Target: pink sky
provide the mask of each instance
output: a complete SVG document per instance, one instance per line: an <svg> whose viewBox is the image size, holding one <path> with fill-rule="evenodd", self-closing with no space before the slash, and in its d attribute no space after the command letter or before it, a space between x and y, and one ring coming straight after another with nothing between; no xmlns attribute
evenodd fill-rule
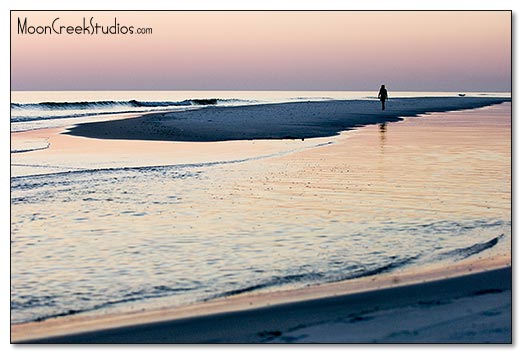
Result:
<svg viewBox="0 0 522 354"><path fill-rule="evenodd" d="M373 90L383 82L393 90L448 91L511 91L511 15L510 11L480 12L435 11L431 12L347 12L129 12L18 12L11 12L11 69L13 90L266 90ZM152 28L152 35L86 35L82 34L42 35L18 34L18 21L26 18L29 26L49 26L56 17L60 25L80 26L84 17L88 20L92 17L101 25L112 25L115 17L121 25Z"/></svg>

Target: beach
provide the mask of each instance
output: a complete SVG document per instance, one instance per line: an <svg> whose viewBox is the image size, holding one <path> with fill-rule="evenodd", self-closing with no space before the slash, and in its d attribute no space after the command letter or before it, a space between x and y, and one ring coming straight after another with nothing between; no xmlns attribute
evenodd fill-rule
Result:
<svg viewBox="0 0 522 354"><path fill-rule="evenodd" d="M474 269L469 265L444 271L409 274L399 274L393 277L378 277L365 280L366 284L353 282L284 293L243 297L233 297L176 311L165 310L104 317L49 321L45 329L37 325L17 326L12 334L13 342L42 343L72 343L81 344L104 343L335 343L510 343L512 318L511 269L503 264L494 264L492 270L484 270L485 262ZM358 286L372 290L354 291ZM445 273L453 276L439 278ZM310 298L296 302L296 298Z"/></svg>
<svg viewBox="0 0 522 354"><path fill-rule="evenodd" d="M384 113L370 101L326 101L201 108L193 110L108 117L106 121L12 133L12 174L13 242L12 294L16 294L15 322L11 326L12 342L73 343L511 343L511 106L510 99L483 97L420 98L393 99Z"/></svg>
<svg viewBox="0 0 522 354"><path fill-rule="evenodd" d="M152 10L10 10L10 112L10 311L9 326L11 347L25 349L36 344L450 344L513 344L513 334L513 229L513 123L513 49L513 12L500 4L486 11L444 9L437 5L430 10L334 10L324 3L317 11L306 4L280 11L268 10Z"/></svg>
<svg viewBox="0 0 522 354"><path fill-rule="evenodd" d="M466 109L471 109L508 101L504 98L482 97L421 97L417 98L395 98L385 111L375 110L373 102L368 100L284 103L231 107L206 107L202 109L160 114L138 118L77 125L69 130L69 134L95 138L176 141L192 141L205 142L235 140L270 139L303 139L332 136L346 130L365 125L398 121L403 117L415 116L421 114Z"/></svg>

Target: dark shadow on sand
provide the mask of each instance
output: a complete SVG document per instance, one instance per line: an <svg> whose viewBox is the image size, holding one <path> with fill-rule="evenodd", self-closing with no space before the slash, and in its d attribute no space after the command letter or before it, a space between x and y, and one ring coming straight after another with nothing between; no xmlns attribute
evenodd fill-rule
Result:
<svg viewBox="0 0 522 354"><path fill-rule="evenodd" d="M386 111L382 111L378 101L357 100L335 101L305 102L226 107L211 106L199 109L179 112L170 112L144 115L136 118L81 124L70 129L67 134L94 138L175 141L193 141L206 142L236 140L271 139L303 139L332 136L343 131L370 124L378 124L397 121L405 117L411 117L426 113L439 112L477 108L511 101L511 98L465 97L423 97L421 98L397 98L388 102Z"/></svg>

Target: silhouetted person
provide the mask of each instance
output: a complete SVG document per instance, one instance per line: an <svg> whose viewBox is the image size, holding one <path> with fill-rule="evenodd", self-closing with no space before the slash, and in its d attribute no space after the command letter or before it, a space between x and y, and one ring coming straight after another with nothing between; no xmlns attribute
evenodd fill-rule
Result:
<svg viewBox="0 0 522 354"><path fill-rule="evenodd" d="M385 100L389 99L388 98L388 94L384 84L382 84L378 96L379 100L380 99L382 106L382 110L385 110Z"/></svg>

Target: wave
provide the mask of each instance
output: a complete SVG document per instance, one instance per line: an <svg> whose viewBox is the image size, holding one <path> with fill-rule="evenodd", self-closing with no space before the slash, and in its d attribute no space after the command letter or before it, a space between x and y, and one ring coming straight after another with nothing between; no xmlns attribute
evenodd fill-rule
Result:
<svg viewBox="0 0 522 354"><path fill-rule="evenodd" d="M91 179L97 174L102 176L98 178L113 178L113 174L118 173L125 175L130 173L145 174L154 172L165 173L173 173L175 178L186 178L200 175L202 171L191 172L186 170L192 168L204 168L222 165L235 164L266 159L268 158L284 156L299 151L332 145L334 143L330 141L311 145L306 147L287 150L270 154L251 157L240 159L193 163L185 163L169 165L161 165L122 167L94 168L87 169L83 168L48 165L22 164L12 164L12 166L20 166L42 168L68 169L65 171L17 176L11 176L11 191L34 189L44 186L54 185L66 183L73 184L78 182L73 178L77 176Z"/></svg>
<svg viewBox="0 0 522 354"><path fill-rule="evenodd" d="M457 260L461 260L482 252L486 250L495 246L505 236L503 233L498 236L486 242L474 244L468 247L460 248L443 253L438 256L441 258L454 258Z"/></svg>
<svg viewBox="0 0 522 354"><path fill-rule="evenodd" d="M47 138L42 138L38 139L25 140L20 142L11 142L11 152L12 154L29 152L48 149L51 145Z"/></svg>
<svg viewBox="0 0 522 354"><path fill-rule="evenodd" d="M419 256L406 258L390 257L389 262L380 265L374 264L358 265L354 270L352 266L345 269L346 274L334 277L322 272L310 272L271 277L259 283L241 288L226 291L210 296L196 297L200 301L207 301L213 299L227 297L251 292L263 289L299 283L311 283L332 282L374 275L387 272L405 265L415 260ZM113 299L94 304L88 294L84 294L82 298L79 298L74 308L64 308L54 313L42 313L30 321L39 321L108 308L116 305L160 298L202 290L201 285L196 282L190 286L172 287L165 285L161 285L148 288L136 289L132 291L115 295ZM23 296L11 302L11 308L18 310L28 310L38 308L51 308L56 307L60 299L54 296L34 296ZM22 320L13 323L21 323L26 322Z"/></svg>
<svg viewBox="0 0 522 354"><path fill-rule="evenodd" d="M396 256L389 257L389 261L381 264L370 264L347 267L342 274L329 279L327 275L321 272L313 272L272 277L264 282L242 288L224 292L210 298L216 298L236 295L273 287L285 285L290 283L311 282L315 281L328 283L378 275L403 267L423 258L424 254L417 254L419 255L401 258ZM459 260L475 255L495 246L505 235L500 233L500 235L484 243L477 243L468 247L460 248L443 253L438 256L441 258L452 258Z"/></svg>
<svg viewBox="0 0 522 354"><path fill-rule="evenodd" d="M48 314L42 314L31 320L38 322L53 318L61 317L104 309L111 306L150 299L154 299L186 292L196 290L198 286L190 287L178 287L174 288L164 285L160 285L145 289L140 289L123 294L119 299L111 300L96 304L92 304L89 294L85 294L76 302L85 302L85 307L80 305L75 308L65 309L56 313ZM55 307L60 300L59 297L47 295L41 296L21 296L19 299L11 301L11 309L18 310L33 310L36 308ZM13 321L13 323L23 323L27 321Z"/></svg>
<svg viewBox="0 0 522 354"><path fill-rule="evenodd" d="M368 277L390 272L399 268L411 265L417 261L423 261L425 254L421 254L414 256L392 256L381 262L373 262L365 264L352 264L330 274L330 272L313 271L268 277L256 283L246 284L242 287L223 291L210 296L201 296L202 284L197 282L183 286L158 285L115 294L113 298L97 303L87 294L69 308L61 306L59 311L52 313L41 312L30 321L40 321L103 309L117 305L184 294L194 293L194 300L203 302L218 298L228 297L293 284L312 284L329 283L358 278ZM58 307L60 299L51 295L41 296L34 296L23 296L11 302L11 309L22 310L48 309ZM474 244L468 247L455 249L441 254L438 257L445 258L464 259L495 246L504 237L504 233L500 235L486 242ZM12 323L23 323L27 320L16 320Z"/></svg>
<svg viewBox="0 0 522 354"><path fill-rule="evenodd" d="M197 99L188 99L180 101L140 101L136 100L120 101L107 100L103 101L56 102L24 103L11 103L11 122L26 122L38 120L67 118L101 114L118 113L125 113L145 111L150 111L180 108L185 107L197 107L215 105L221 105L246 104L256 103L258 101L232 98L233 99L207 98L199 98Z"/></svg>
<svg viewBox="0 0 522 354"><path fill-rule="evenodd" d="M130 107L155 107L178 106L203 105L215 105L220 103L245 102L250 102L249 100L233 99L226 99L209 98L205 99L188 99L180 101L140 101L136 100L122 101L114 101L110 100L106 101L92 101L70 102L52 102L30 103L11 103L11 109L45 109L50 110L87 109L119 106Z"/></svg>
<svg viewBox="0 0 522 354"><path fill-rule="evenodd" d="M343 270L342 275L329 275L322 272L311 272L281 276L275 276L265 281L258 284L248 286L243 288L226 291L211 297L207 298L207 300L224 297L232 296L269 288L287 285L294 283L329 283L359 278L366 277L389 272L398 268L408 265L421 257L420 255L402 258L395 256L389 257L389 262L381 264L370 264L354 266L350 266Z"/></svg>
<svg viewBox="0 0 522 354"><path fill-rule="evenodd" d="M15 149L11 149L11 153L22 153L31 152L35 151L48 149L50 145L50 143L47 143L45 146L29 148Z"/></svg>
<svg viewBox="0 0 522 354"><path fill-rule="evenodd" d="M261 283L234 290L230 290L211 297L209 299L232 296L268 288L285 285L290 283L313 282L315 281L324 283L341 281L378 275L389 272L410 264L418 260L424 259L422 253L417 255L403 258L395 256L390 257L388 262L380 264L371 264L352 266L347 267L341 275L335 276L330 278L325 274L321 272L313 272L273 277ZM456 249L440 254L438 258L452 258L457 260L461 260L477 254L495 246L505 235L500 233L500 235L486 242L474 244L468 247L460 248Z"/></svg>

